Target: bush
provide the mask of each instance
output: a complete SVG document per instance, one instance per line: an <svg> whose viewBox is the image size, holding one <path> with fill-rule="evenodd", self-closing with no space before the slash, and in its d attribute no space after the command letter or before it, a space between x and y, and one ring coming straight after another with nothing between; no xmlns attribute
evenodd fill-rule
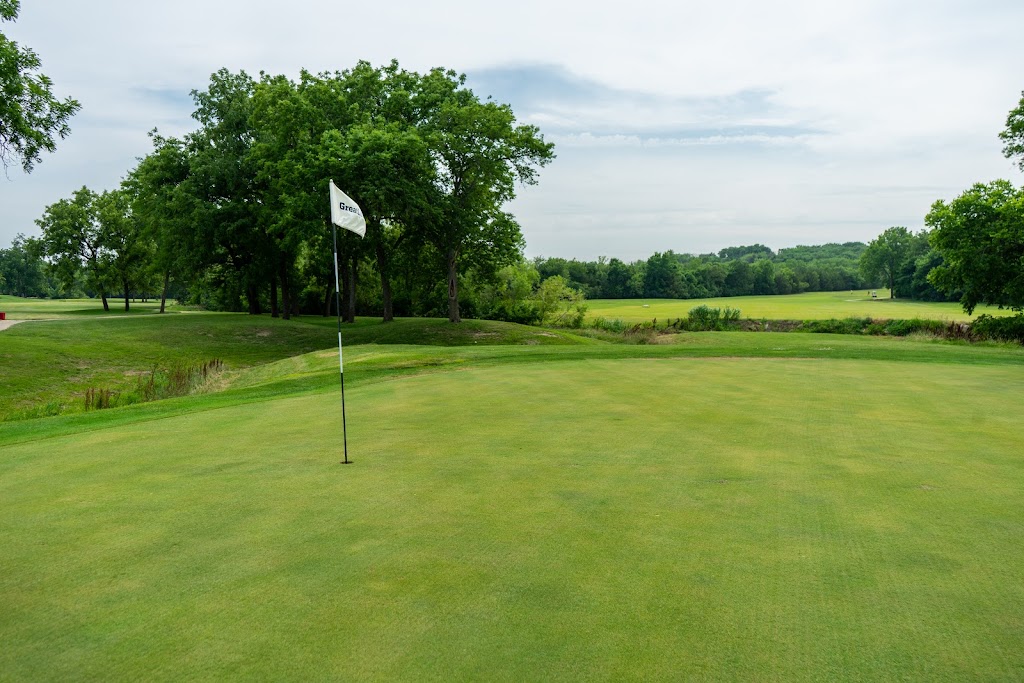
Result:
<svg viewBox="0 0 1024 683"><path fill-rule="evenodd" d="M729 307L722 309L701 305L690 310L685 325L677 321L678 325L692 331L707 331L728 329L738 322L740 317L740 310Z"/></svg>
<svg viewBox="0 0 1024 683"><path fill-rule="evenodd" d="M872 322L870 318L848 318L844 319L810 320L804 321L798 329L803 332L835 334L862 334L864 331Z"/></svg>
<svg viewBox="0 0 1024 683"><path fill-rule="evenodd" d="M506 301L502 300L495 303L492 309L483 314L483 318L527 325L538 324L541 320L541 315L532 301Z"/></svg>
<svg viewBox="0 0 1024 683"><path fill-rule="evenodd" d="M981 338L1002 341L1010 341L1024 344L1024 314L1019 313L1011 317L994 317L987 314L978 317L970 326L970 332Z"/></svg>
<svg viewBox="0 0 1024 683"><path fill-rule="evenodd" d="M627 325L620 319L607 319L603 317L598 317L592 321L590 326L595 329L607 332L618 333L624 333L627 329Z"/></svg>

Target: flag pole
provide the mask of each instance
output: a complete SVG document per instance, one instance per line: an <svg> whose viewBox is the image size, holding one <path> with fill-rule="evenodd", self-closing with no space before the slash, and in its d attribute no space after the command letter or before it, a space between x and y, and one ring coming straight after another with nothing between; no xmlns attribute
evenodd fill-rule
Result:
<svg viewBox="0 0 1024 683"><path fill-rule="evenodd" d="M336 290L337 322L339 355L339 364L341 391L341 399L343 430L343 438L344 458L341 464L351 464L347 454L347 434L343 365L342 339L341 330L342 323L341 314L341 302L338 272L339 270L338 259L337 236L337 227L332 220L332 226L334 250L334 267Z"/></svg>

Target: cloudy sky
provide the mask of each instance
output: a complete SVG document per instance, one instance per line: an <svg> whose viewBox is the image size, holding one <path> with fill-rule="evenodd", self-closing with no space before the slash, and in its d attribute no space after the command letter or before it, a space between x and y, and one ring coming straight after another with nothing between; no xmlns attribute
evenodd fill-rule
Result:
<svg viewBox="0 0 1024 683"><path fill-rule="evenodd" d="M135 0L23 0L20 18L0 31L37 51L60 96L73 96L83 104L70 136L28 176L13 168L0 181L0 248L17 233L39 234L33 222L48 205L83 185L98 190L112 188L149 146L147 130L177 135L192 129L190 89L203 87L217 68L297 75L301 67L315 72L348 68L361 58L379 64L397 58L404 68L422 70L438 65L464 72L476 93L510 103L520 120L535 124L556 146L557 158L511 206L523 226L529 256L645 258L656 250L698 253L757 242L777 247L871 239L891 224L919 229L933 200L952 197L972 183L1006 176L1019 185L1023 177L1003 155L997 135L1024 90L1024 3L1019 0L930 0L658 2L647 0L619 3L523 0L512 5L458 0L372 3L214 0L152 3Z"/></svg>

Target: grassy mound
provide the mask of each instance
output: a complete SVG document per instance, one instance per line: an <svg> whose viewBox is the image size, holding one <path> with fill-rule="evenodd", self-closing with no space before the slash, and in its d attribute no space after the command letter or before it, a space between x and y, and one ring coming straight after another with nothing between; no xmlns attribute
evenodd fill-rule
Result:
<svg viewBox="0 0 1024 683"><path fill-rule="evenodd" d="M13 420L85 409L87 391L111 392L114 404L139 400L155 367L166 376L218 360L230 371L248 368L321 349L337 349L336 319L302 317L292 321L235 314L195 313L27 322L0 333L4 388L0 393L0 416ZM455 346L524 345L572 345L592 342L566 333L494 321L469 321L457 326L442 320L404 319L386 325L375 319L361 319L354 325L344 326L345 344L353 347L371 343ZM207 388L221 388L221 382Z"/></svg>

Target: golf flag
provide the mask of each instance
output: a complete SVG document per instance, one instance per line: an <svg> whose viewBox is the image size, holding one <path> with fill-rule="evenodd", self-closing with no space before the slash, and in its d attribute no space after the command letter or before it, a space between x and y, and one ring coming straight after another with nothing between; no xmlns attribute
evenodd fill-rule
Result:
<svg viewBox="0 0 1024 683"><path fill-rule="evenodd" d="M329 186L331 205L331 220L337 226L355 233L361 237L365 237L366 224L361 210L357 204L334 184L332 179Z"/></svg>

